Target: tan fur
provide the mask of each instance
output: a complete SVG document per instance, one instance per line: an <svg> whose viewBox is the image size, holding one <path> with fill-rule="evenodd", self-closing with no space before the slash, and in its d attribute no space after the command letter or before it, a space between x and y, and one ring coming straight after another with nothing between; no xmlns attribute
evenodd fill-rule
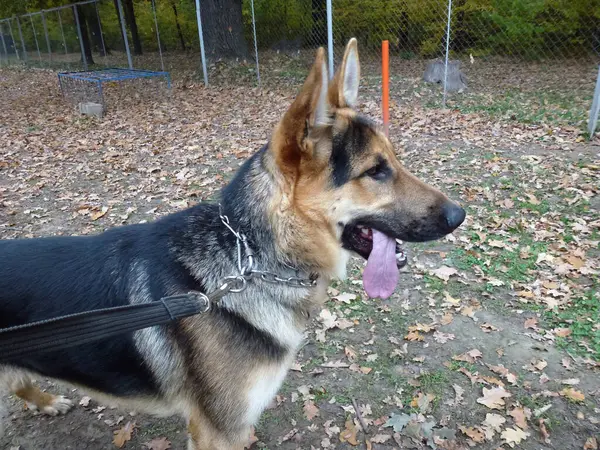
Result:
<svg viewBox="0 0 600 450"><path fill-rule="evenodd" d="M27 373L16 370L11 370L3 374L3 380L9 387L12 392L20 398L25 401L28 408L34 411L39 411L42 413L53 416L67 412L72 407L72 402L64 397L51 394L41 391L33 382Z"/></svg>
<svg viewBox="0 0 600 450"><path fill-rule="evenodd" d="M250 434L250 429L237 439L230 440L223 436L210 422L201 412L193 412L190 416L187 429L189 438L188 443L188 450L243 450Z"/></svg>
<svg viewBox="0 0 600 450"><path fill-rule="evenodd" d="M377 212L401 204L403 208L419 214L425 214L429 208L449 200L443 193L417 179L401 165L388 138L380 131L375 132L370 142L371 146L362 159L352 161L352 172L359 174L376 164L378 157L383 157L394 170L394 175L388 183L378 184L366 178L355 179L336 190L330 187L331 176L328 163L331 151L331 130L310 126L321 87L324 52L319 51L310 73L298 96L274 131L270 147L273 158L274 175L281 174L281 189L273 198L271 204L271 222L276 232L281 253L289 255L292 262L303 261L322 269L322 274L330 276L335 272L335 266L340 257L339 233L337 223L359 213ZM333 128L341 132L350 126L357 113L348 107L343 94L343 79L349 52L357 52L356 40L352 39L348 45L342 63L327 90L328 108L336 118ZM289 230L303 230L299 234Z"/></svg>

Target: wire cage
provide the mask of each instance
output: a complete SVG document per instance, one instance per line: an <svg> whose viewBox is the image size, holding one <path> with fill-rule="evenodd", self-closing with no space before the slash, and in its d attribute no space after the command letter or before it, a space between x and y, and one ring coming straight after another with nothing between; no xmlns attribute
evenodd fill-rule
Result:
<svg viewBox="0 0 600 450"><path fill-rule="evenodd" d="M103 69L90 71L64 72L58 74L58 78L61 91L64 97L74 103L87 102L92 102L100 104L104 107L106 107L103 83L118 82L137 79L149 79L156 78L163 79L166 83L168 89L171 89L171 81L169 72L130 69L116 68L107 68Z"/></svg>

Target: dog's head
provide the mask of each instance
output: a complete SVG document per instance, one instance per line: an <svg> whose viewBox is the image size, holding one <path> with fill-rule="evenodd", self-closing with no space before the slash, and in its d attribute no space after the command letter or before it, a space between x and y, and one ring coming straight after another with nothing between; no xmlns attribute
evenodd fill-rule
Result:
<svg viewBox="0 0 600 450"><path fill-rule="evenodd" d="M280 189L270 208L278 242L282 249L294 254L329 273L339 272L339 260L345 265L344 248L368 259L363 278L366 291L372 297L388 297L394 291L398 278L397 267L406 264L406 259L397 241L426 241L440 238L456 229L465 219L465 211L436 189L420 181L401 165L388 138L368 119L360 116L354 109L357 103L360 69L356 39L352 39L347 46L342 64L330 83L328 76L323 49L319 49L314 65L301 91L276 128L271 140L272 170L276 175Z"/></svg>

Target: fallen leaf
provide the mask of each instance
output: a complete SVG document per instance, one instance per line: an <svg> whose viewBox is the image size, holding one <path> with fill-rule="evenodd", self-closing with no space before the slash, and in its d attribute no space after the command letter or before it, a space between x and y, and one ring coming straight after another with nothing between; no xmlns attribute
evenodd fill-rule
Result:
<svg viewBox="0 0 600 450"><path fill-rule="evenodd" d="M494 366L496 365L491 365L486 363L486 366L492 371L500 375L504 378L510 383L512 384L516 384L517 380L517 376L509 372L509 370L502 365Z"/></svg>
<svg viewBox="0 0 600 450"><path fill-rule="evenodd" d="M133 432L136 426L136 422L128 422L125 426L114 432L113 443L116 447L121 448L125 445L126 442L130 440Z"/></svg>
<svg viewBox="0 0 600 450"><path fill-rule="evenodd" d="M450 295L447 291L443 291L445 302L453 306L459 305L461 301L459 298L455 298Z"/></svg>
<svg viewBox="0 0 600 450"><path fill-rule="evenodd" d="M571 335L572 334L572 330L568 328L557 328L553 330L553 332L556 336L563 337L567 337Z"/></svg>
<svg viewBox="0 0 600 450"><path fill-rule="evenodd" d="M330 329L335 327L337 323L336 320L336 316L331 313L328 309L323 309L320 313L319 315L319 319L322 323L325 329Z"/></svg>
<svg viewBox="0 0 600 450"><path fill-rule="evenodd" d="M83 396L85 397L82 397L79 403L79 405L84 406L82 407L87 407L89 404L91 400L92 399L88 396Z"/></svg>
<svg viewBox="0 0 600 450"><path fill-rule="evenodd" d="M461 367L457 370L460 372L464 374L470 379L472 384L473 384L479 381L479 378L477 374L473 374L463 367Z"/></svg>
<svg viewBox="0 0 600 450"><path fill-rule="evenodd" d="M104 206L101 208L102 209L91 214L91 218L94 222L95 221L102 217L108 212L109 208L105 206Z"/></svg>
<svg viewBox="0 0 600 450"><path fill-rule="evenodd" d="M513 396L502 387L494 387L490 389L486 389L484 386L483 391L483 397L478 398L477 401L478 403L482 404L491 409L501 409L505 404L504 399Z"/></svg>
<svg viewBox="0 0 600 450"><path fill-rule="evenodd" d="M431 403L435 398L435 395L429 394L424 395L423 393L419 392L417 396L413 398L410 404L412 408L418 408L421 413L426 413L430 407Z"/></svg>
<svg viewBox="0 0 600 450"><path fill-rule="evenodd" d="M515 444L519 444L530 435L517 427L515 428L508 428L504 430L501 434L501 438L504 439L505 443L509 445L512 448L514 448Z"/></svg>
<svg viewBox="0 0 600 450"><path fill-rule="evenodd" d="M450 324L453 320L453 315L450 313L446 313L440 320L440 324L442 325L446 325Z"/></svg>
<svg viewBox="0 0 600 450"><path fill-rule="evenodd" d="M477 358L481 358L483 356L481 352L477 349L473 349L469 351L460 355L455 355L452 359L454 360L466 362L471 363L471 364L476 362Z"/></svg>
<svg viewBox="0 0 600 450"><path fill-rule="evenodd" d="M523 408L518 407L514 409L508 414L514 419L516 425L523 430L527 430L528 428L527 420L525 412Z"/></svg>
<svg viewBox="0 0 600 450"><path fill-rule="evenodd" d="M357 294L349 293L342 293L338 295L337 295L331 298L333 299L346 304L350 304L352 300L355 300L357 296L355 295Z"/></svg>
<svg viewBox="0 0 600 450"><path fill-rule="evenodd" d="M576 269L579 269L584 266L585 263L584 262L582 259L575 256L570 256L565 259Z"/></svg>
<svg viewBox="0 0 600 450"><path fill-rule="evenodd" d="M424 337L417 331L412 331L410 332L403 338L409 341L423 341L424 339Z"/></svg>
<svg viewBox="0 0 600 450"><path fill-rule="evenodd" d="M484 442L485 438L485 435L483 431L478 427L471 427L459 426L459 430L464 434L466 435L475 442L478 443Z"/></svg>
<svg viewBox="0 0 600 450"><path fill-rule="evenodd" d="M416 324L407 328L411 332L415 332L419 331L425 333L432 332L435 328L431 325L427 325L419 323Z"/></svg>
<svg viewBox="0 0 600 450"><path fill-rule="evenodd" d="M352 321L348 319L344 318L338 318L336 322L335 327L336 325L339 329L344 330L351 327L355 325L356 324Z"/></svg>
<svg viewBox="0 0 600 450"><path fill-rule="evenodd" d="M561 391L560 392L560 396L561 395L568 398L573 401L577 402L581 402L585 400L585 396L583 393L572 388L566 388Z"/></svg>
<svg viewBox="0 0 600 450"><path fill-rule="evenodd" d="M545 423L546 419L544 419L540 418L538 422L538 423L542 437L544 443L549 444L550 444L550 436L545 425Z"/></svg>
<svg viewBox="0 0 600 450"><path fill-rule="evenodd" d="M586 441L583 448L585 450L598 450L598 445L597 440L595 437L591 437L586 440Z"/></svg>
<svg viewBox="0 0 600 450"><path fill-rule="evenodd" d="M471 306L465 306L461 308L461 315L471 318L476 322L479 320L475 317L475 311L473 307Z"/></svg>
<svg viewBox="0 0 600 450"><path fill-rule="evenodd" d="M544 360L540 360L533 364L533 366L534 368L540 371L547 367L548 363Z"/></svg>
<svg viewBox="0 0 600 450"><path fill-rule="evenodd" d="M439 343L441 344L445 344L446 343L450 340L454 340L455 339L455 335L450 333L444 333L439 331L435 331L433 335L434 340Z"/></svg>
<svg viewBox="0 0 600 450"><path fill-rule="evenodd" d="M156 438L150 441L143 444L144 448L148 449L149 450L167 450L171 448L171 442L169 441L164 437L160 438Z"/></svg>
<svg viewBox="0 0 600 450"><path fill-rule="evenodd" d="M503 424L506 423L506 418L498 414L492 413L486 413L486 417L482 424L484 427L488 427L496 432L500 432Z"/></svg>
<svg viewBox="0 0 600 450"><path fill-rule="evenodd" d="M329 361L320 365L321 367L330 368L346 368L350 367L348 364L340 360L336 360L334 361Z"/></svg>
<svg viewBox="0 0 600 450"><path fill-rule="evenodd" d="M500 386L504 386L504 383L500 380L494 377L490 376L481 375L479 378L484 381L489 382L487 383L494 384Z"/></svg>
<svg viewBox="0 0 600 450"><path fill-rule="evenodd" d="M406 414L392 414L391 416L384 425L384 427L393 427L394 432L400 433L407 424L411 420L411 416Z"/></svg>
<svg viewBox="0 0 600 450"><path fill-rule="evenodd" d="M305 416L308 420L312 421L313 418L319 415L319 409L312 400L306 400L303 408Z"/></svg>
<svg viewBox="0 0 600 450"><path fill-rule="evenodd" d="M506 245L503 241L495 240L489 240L488 243L489 246L497 248L505 248L506 246Z"/></svg>
<svg viewBox="0 0 600 450"><path fill-rule="evenodd" d="M499 329L493 325L489 323L486 322L486 323L481 324L480 327L484 333L489 333L493 331L499 331Z"/></svg>
<svg viewBox="0 0 600 450"><path fill-rule="evenodd" d="M576 385L580 383L580 379L578 378L570 378L572 379L568 379L560 380L560 383L566 385Z"/></svg>
<svg viewBox="0 0 600 450"><path fill-rule="evenodd" d="M527 329L537 329L538 319L534 317L527 319L524 324L524 328Z"/></svg>
<svg viewBox="0 0 600 450"><path fill-rule="evenodd" d="M373 443L384 443L391 439L391 435L379 434L378 434L374 436L369 440Z"/></svg>
<svg viewBox="0 0 600 450"><path fill-rule="evenodd" d="M359 442L357 440L357 431L352 419L353 418L348 418L345 423L345 429L340 433L339 438L342 443L346 442L353 446L359 445Z"/></svg>
<svg viewBox="0 0 600 450"><path fill-rule="evenodd" d="M436 269L431 271L435 276L443 280L444 281L449 281L450 277L457 274L458 272L455 268L447 267L449 266L442 265L442 266Z"/></svg>

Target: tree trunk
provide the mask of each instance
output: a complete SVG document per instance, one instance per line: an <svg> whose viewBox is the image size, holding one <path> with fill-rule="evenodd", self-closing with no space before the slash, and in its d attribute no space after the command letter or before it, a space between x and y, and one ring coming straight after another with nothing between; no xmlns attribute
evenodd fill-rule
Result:
<svg viewBox="0 0 600 450"><path fill-rule="evenodd" d="M80 26L81 36L85 57L88 65L92 65L95 64L93 58L91 45L89 37L87 24L84 12L81 5L76 8L78 19ZM82 63L83 61L83 54L82 56Z"/></svg>
<svg viewBox="0 0 600 450"><path fill-rule="evenodd" d="M175 18L176 26L182 50L185 51L186 47L184 38L180 25L178 17L178 13L177 8L175 2L172 1L171 3Z"/></svg>
<svg viewBox="0 0 600 450"><path fill-rule="evenodd" d="M210 56L217 57L235 57L248 58L248 49L244 37L242 15L242 0L203 0L201 3L201 13L204 36L207 52Z"/></svg>
<svg viewBox="0 0 600 450"><path fill-rule="evenodd" d="M98 52L102 56L106 56L104 49L108 55L110 51L105 41L103 47L103 38L101 32L101 26L99 22L99 18L96 13L95 4L80 5L78 8L83 10L88 29L90 31L91 39L94 51Z"/></svg>
<svg viewBox="0 0 600 450"><path fill-rule="evenodd" d="M134 55L142 55L142 47L141 42L138 31L133 2L133 0L122 0L126 24L129 29L131 33L132 40L133 46L133 51Z"/></svg>

